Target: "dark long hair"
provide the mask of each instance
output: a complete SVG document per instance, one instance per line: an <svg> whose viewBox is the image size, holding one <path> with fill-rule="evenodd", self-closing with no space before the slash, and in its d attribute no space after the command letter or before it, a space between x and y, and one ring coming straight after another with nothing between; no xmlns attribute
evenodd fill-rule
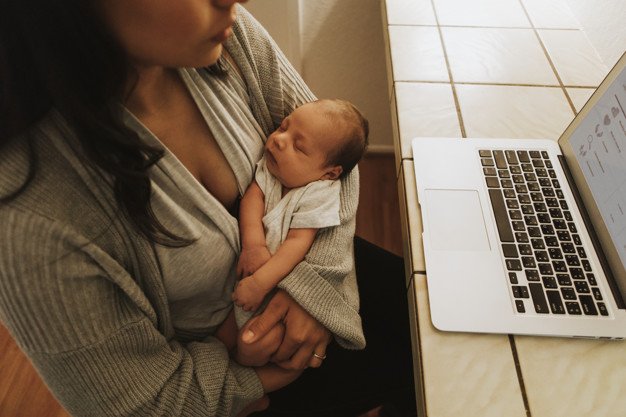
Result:
<svg viewBox="0 0 626 417"><path fill-rule="evenodd" d="M75 130L87 161L112 176L114 196L122 211L140 232L151 241L170 246L183 246L191 242L168 231L157 219L150 205L151 186L147 170L162 157L163 152L142 142L136 133L122 123L120 104L123 100L128 78L133 72L126 53L108 30L98 10L97 0L0 0L0 150L11 138L29 136L25 134L54 107ZM31 143L30 173L23 185L10 195L0 196L0 203L5 203L17 197L28 185L39 169L36 156Z"/></svg>

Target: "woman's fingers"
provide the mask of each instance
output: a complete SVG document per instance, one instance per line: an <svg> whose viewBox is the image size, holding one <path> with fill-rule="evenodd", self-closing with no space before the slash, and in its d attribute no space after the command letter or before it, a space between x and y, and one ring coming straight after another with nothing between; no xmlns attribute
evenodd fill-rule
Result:
<svg viewBox="0 0 626 417"><path fill-rule="evenodd" d="M327 345L326 343L320 344L314 349L312 354L309 360L309 366L315 368L320 367L323 363L326 358L326 349Z"/></svg>

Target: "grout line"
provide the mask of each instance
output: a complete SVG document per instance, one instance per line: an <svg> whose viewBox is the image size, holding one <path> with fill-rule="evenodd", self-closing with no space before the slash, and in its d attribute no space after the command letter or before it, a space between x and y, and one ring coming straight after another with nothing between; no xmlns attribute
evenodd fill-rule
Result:
<svg viewBox="0 0 626 417"><path fill-rule="evenodd" d="M467 138L466 132L460 107L458 96L455 85L447 52L444 40L441 26L439 24L439 20L435 5L434 0L430 0L436 22L441 44L448 73L451 87L455 104L458 119L462 137Z"/></svg>
<svg viewBox="0 0 626 417"><path fill-rule="evenodd" d="M534 32L547 59L553 71L570 107L573 112L574 116L576 116L577 112L572 100L568 93L558 72L549 54L545 45L540 36L537 28L535 28L531 18L522 0L518 0L524 12L531 23L533 27Z"/></svg>
<svg viewBox="0 0 626 417"><path fill-rule="evenodd" d="M513 335L508 335L509 340L514 361L516 370L518 381L522 395L524 405L527 417L532 417L529 404L528 398L526 392L524 381L518 354L515 342L515 339Z"/></svg>
<svg viewBox="0 0 626 417"><path fill-rule="evenodd" d="M398 24L388 23L388 27L429 27L433 28L437 27L448 28L462 28L485 29L510 29L517 30L515 29L530 30L535 29L539 30L580 31L580 29L576 28L560 28L538 27L516 27L496 26L454 25L420 24L410 24L406 23Z"/></svg>
<svg viewBox="0 0 626 417"><path fill-rule="evenodd" d="M528 87L551 88L561 88L584 89L596 89L596 86L588 86L562 85L537 84L509 83L487 82L457 81L453 83L456 85L468 85L491 86L505 86ZM396 80L396 82L401 83L411 83L438 84L451 84L447 81L419 80Z"/></svg>

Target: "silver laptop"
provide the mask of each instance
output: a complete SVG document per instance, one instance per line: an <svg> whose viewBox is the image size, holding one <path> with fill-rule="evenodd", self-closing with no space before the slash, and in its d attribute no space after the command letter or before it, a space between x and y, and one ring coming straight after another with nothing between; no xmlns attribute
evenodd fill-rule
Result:
<svg viewBox="0 0 626 417"><path fill-rule="evenodd" d="M626 337L626 152L626 53L612 70L557 142L547 139L501 139L415 138L412 143L418 196L423 222L423 239L431 317L435 328L446 331L499 333L621 339Z"/></svg>

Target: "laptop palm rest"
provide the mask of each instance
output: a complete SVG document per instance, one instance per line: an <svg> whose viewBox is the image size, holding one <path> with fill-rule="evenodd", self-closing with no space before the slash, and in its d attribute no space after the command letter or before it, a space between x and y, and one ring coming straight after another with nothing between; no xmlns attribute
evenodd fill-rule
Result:
<svg viewBox="0 0 626 417"><path fill-rule="evenodd" d="M478 192L474 190L448 190L429 189L425 190L426 196L425 200L427 207L428 223L430 231L430 239L433 250L456 251L490 251L490 246Z"/></svg>

